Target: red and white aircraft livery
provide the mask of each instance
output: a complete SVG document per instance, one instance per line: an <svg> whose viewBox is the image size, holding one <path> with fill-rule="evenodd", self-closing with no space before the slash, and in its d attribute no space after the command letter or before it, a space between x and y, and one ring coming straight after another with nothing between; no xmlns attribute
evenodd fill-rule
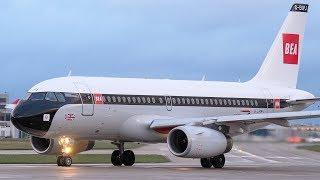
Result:
<svg viewBox="0 0 320 180"><path fill-rule="evenodd" d="M308 4L294 4L291 9L260 69L253 79L245 83L231 82L189 81L183 80L151 79L110 78L100 77L75 77L71 76L47 80L36 85L29 90L27 97L20 101L12 113L12 123L19 129L32 135L31 141L33 149L39 154L56 154L58 166L70 166L72 162L71 156L77 153L92 149L96 140L111 140L119 148L112 153L111 162L116 166L132 166L136 160L133 151L124 149L124 142L166 142L170 151L176 156L184 158L200 158L202 166L206 168L222 168L225 163L224 154L229 152L233 146L232 137L253 131L271 124L289 126L288 120L320 117L320 111L301 111L320 99L310 93L296 88L308 8Z"/></svg>

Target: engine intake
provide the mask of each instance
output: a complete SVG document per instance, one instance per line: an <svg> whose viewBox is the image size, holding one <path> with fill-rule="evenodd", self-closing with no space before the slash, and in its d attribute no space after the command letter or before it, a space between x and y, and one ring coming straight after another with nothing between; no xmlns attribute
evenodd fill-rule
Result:
<svg viewBox="0 0 320 180"><path fill-rule="evenodd" d="M51 139L40 138L38 137L32 136L30 142L31 140L31 143L33 150L39 154L45 154L43 155L52 154L61 154L61 147L58 142L57 140ZM95 143L95 141L81 140L77 141L75 141L72 147L73 151L72 150L72 154L76 154L81 152L90 150L94 147Z"/></svg>
<svg viewBox="0 0 320 180"><path fill-rule="evenodd" d="M233 144L231 137L227 136L220 132L215 130L204 127L188 126L180 126L171 130L168 136L167 141L170 152L176 156L180 157L191 158L206 158L216 156L225 153L229 152L232 148Z"/></svg>

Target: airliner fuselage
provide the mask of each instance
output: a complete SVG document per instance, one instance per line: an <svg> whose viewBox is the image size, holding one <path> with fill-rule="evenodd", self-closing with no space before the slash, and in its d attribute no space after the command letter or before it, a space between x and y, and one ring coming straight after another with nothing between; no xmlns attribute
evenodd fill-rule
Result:
<svg viewBox="0 0 320 180"><path fill-rule="evenodd" d="M25 110L25 103L32 108L37 108L36 104L43 102L53 106L48 105L43 109L41 115L36 109L34 114L28 114L27 119L31 116L39 117L38 119L40 127L47 127L28 133L46 138L55 138L61 136L68 136L77 139L104 139L130 141L158 142L163 141L165 136L160 132L148 129L149 134L139 134L144 132L142 127L137 128L133 128L134 124L148 126L150 123L148 119L145 120L133 118L139 116L158 116L159 119L167 117L174 118L190 118L263 113L291 111L303 110L307 105L290 106L285 102L290 99L299 99L314 98L312 94L300 90L281 87L272 87L256 86L249 83L240 83L218 82L197 81L141 79L119 78L87 77L65 77L48 80L38 84L29 90L29 95L27 100L22 100L15 110L14 117L19 116L19 112ZM34 121L30 122L21 118L22 119L13 122L22 128L31 128ZM48 114L48 119L44 119L44 114ZM29 113L34 112L30 109Z"/></svg>

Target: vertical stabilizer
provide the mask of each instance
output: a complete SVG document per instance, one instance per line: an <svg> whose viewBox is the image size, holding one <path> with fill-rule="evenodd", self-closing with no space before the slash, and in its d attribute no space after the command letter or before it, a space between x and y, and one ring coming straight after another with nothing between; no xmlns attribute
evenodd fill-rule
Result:
<svg viewBox="0 0 320 180"><path fill-rule="evenodd" d="M269 85L274 85L292 88L296 88L302 49L302 43L304 36L305 25L307 18L307 14L309 6L306 4L294 4L291 9L283 24L266 57L260 69L256 75L253 79L249 81L251 83Z"/></svg>

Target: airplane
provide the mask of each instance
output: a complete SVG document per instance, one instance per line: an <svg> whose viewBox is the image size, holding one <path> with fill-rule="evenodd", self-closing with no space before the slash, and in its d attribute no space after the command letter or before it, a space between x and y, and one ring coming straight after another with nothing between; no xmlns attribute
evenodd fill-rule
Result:
<svg viewBox="0 0 320 180"><path fill-rule="evenodd" d="M72 156L78 153L92 149L96 140L110 140L118 148L111 154L111 161L114 166L132 166L135 162L135 155L133 151L124 149L124 143L129 142L160 143L167 143L168 148L173 155L184 158L199 158L202 168L223 168L225 164L225 158L224 154L230 152L233 146L233 137L273 124L288 127L290 120L316 118L320 117L320 111L302 111L319 100L319 98L310 93L296 88L307 14L309 8L308 4L296 4L292 6L262 65L256 75L250 80L246 82L222 82L156 79L121 78L101 77L88 77L72 76L50 79L35 85L28 91L27 96L19 101L12 113L11 121L19 129L31 135L31 145L38 154L57 154L57 166L72 166Z"/></svg>

